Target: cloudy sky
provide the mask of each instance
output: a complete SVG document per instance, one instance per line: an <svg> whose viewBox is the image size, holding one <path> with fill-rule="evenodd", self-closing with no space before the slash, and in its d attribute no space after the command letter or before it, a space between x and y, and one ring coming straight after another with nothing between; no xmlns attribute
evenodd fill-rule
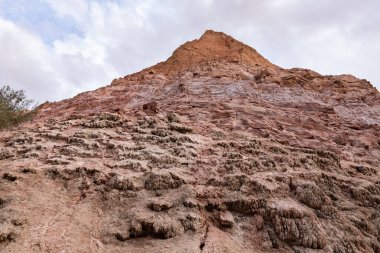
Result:
<svg viewBox="0 0 380 253"><path fill-rule="evenodd" d="M28 96L40 102L58 100L70 97L80 92L93 89L109 84L113 79L145 68L169 57L174 49L186 41L198 38L207 28L227 33L253 47L272 62L283 67L303 67L312 69L324 74L338 74L349 73L368 80L380 90L380 0L374 0L178 0L7 0L0 0L0 84L26 90Z"/></svg>

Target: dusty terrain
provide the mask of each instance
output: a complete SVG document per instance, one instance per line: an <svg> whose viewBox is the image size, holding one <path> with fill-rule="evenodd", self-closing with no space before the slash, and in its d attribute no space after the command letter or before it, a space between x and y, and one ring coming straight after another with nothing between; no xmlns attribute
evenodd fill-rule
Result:
<svg viewBox="0 0 380 253"><path fill-rule="evenodd" d="M307 69L284 69L272 64L253 49L222 33L208 31L199 39L185 44L178 48L168 60L135 74L114 80L111 85L60 102L43 104L36 119L17 128L0 132L0 252L216 252L306 252L363 253L380 252L380 94L369 82L348 75L324 76Z"/></svg>

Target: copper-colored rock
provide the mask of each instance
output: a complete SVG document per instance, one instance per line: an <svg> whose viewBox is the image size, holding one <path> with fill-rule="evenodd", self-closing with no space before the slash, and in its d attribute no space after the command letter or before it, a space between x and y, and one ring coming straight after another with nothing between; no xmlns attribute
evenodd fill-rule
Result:
<svg viewBox="0 0 380 253"><path fill-rule="evenodd" d="M148 112L157 113L158 111L158 103L155 101L151 102L150 102L143 105L143 110Z"/></svg>
<svg viewBox="0 0 380 253"><path fill-rule="evenodd" d="M276 66L271 63L257 52L256 50L236 40L230 36L220 32L216 32L208 29L198 40L191 41L184 44L174 51L172 56L166 61L149 68L149 71L153 71L156 73L163 73L167 75L174 75L182 71L193 69L202 64L221 60L229 62L254 66L263 66L269 68L276 68Z"/></svg>
<svg viewBox="0 0 380 253"><path fill-rule="evenodd" d="M114 80L111 85L63 101L41 105L36 120L0 133L0 252L284 252L380 252L380 94L369 82L348 75L324 76L307 69L283 69L271 63L250 47L222 33L207 31L201 38L181 45L168 60L134 74Z"/></svg>

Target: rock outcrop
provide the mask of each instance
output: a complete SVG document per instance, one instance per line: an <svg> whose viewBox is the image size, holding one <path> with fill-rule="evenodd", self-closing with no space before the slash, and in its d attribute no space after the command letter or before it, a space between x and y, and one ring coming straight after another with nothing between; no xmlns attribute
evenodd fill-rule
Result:
<svg viewBox="0 0 380 253"><path fill-rule="evenodd" d="M207 31L200 39L186 43L177 49L168 60L134 74L114 80L111 85L59 102L42 104L35 120L18 127L0 133L0 252L330 252L335 253L358 252L380 252L380 94L369 82L348 75L324 76L307 69L283 69L271 63L250 47L222 33Z"/></svg>

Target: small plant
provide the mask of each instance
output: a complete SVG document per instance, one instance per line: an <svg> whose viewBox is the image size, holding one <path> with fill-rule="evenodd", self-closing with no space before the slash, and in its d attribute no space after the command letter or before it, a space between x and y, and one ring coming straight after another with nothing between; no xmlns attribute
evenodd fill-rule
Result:
<svg viewBox="0 0 380 253"><path fill-rule="evenodd" d="M3 86L0 90L0 129L3 129L12 126L16 125L22 122L30 119L34 116L36 111L33 109L29 109L34 100L27 99L25 95L23 90L15 90L8 86Z"/></svg>

